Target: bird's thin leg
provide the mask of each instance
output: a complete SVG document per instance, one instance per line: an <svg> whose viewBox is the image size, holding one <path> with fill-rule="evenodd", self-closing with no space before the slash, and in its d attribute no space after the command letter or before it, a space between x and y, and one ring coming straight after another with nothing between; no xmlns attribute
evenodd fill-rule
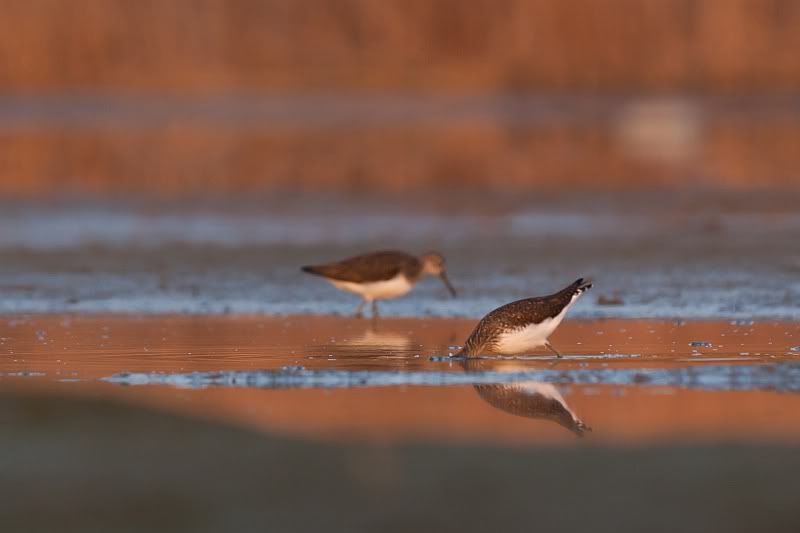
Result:
<svg viewBox="0 0 800 533"><path fill-rule="evenodd" d="M549 349L559 358L563 357L562 356L558 350L554 348L550 342L546 340L545 345L548 349Z"/></svg>
<svg viewBox="0 0 800 533"><path fill-rule="evenodd" d="M379 315L378 304L377 300L373 300L372 303L372 314L373 318L377 318Z"/></svg>
<svg viewBox="0 0 800 533"><path fill-rule="evenodd" d="M363 318L363 309L367 301L363 300L362 300L357 308L355 315L355 318Z"/></svg>

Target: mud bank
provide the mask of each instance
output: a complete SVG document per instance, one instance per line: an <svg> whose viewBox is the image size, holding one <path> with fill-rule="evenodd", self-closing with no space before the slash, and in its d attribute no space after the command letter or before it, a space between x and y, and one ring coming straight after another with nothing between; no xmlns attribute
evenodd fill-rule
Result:
<svg viewBox="0 0 800 533"><path fill-rule="evenodd" d="M545 530L642 531L798 531L796 473L800 467L798 448L781 446L734 446L714 444L678 447L552 449L425 445L406 446L325 444L271 436L104 401L92 401L58 396L2 393L0 397L0 472L0 525L4 531L44 531L87 532L252 530L258 527L284 531L433 530L485 531L489 527L510 531L529 531L532 523Z"/></svg>

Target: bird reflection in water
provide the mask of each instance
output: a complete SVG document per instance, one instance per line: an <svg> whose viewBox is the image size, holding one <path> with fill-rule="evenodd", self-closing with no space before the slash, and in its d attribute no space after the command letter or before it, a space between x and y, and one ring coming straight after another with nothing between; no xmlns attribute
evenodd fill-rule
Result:
<svg viewBox="0 0 800 533"><path fill-rule="evenodd" d="M374 319L341 332L340 336L329 339L327 343L305 345L304 349L307 354L315 357L328 355L340 359L351 359L364 363L371 358L391 358L404 359L413 351L415 344L406 328L394 326Z"/></svg>
<svg viewBox="0 0 800 533"><path fill-rule="evenodd" d="M498 384L479 384L474 387L480 398L493 407L514 415L534 419L548 420L557 423L580 437L592 429L578 417L567 404L560 392L553 384L536 381L519 381L521 382ZM530 368L507 361L480 359L465 359L462 364L467 372L528 372Z"/></svg>

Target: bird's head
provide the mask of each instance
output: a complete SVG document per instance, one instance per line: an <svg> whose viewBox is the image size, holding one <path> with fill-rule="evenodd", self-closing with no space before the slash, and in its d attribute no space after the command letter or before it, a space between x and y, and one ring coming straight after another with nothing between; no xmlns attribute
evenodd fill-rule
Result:
<svg viewBox="0 0 800 533"><path fill-rule="evenodd" d="M421 257L422 271L425 275L438 276L451 294L452 296L456 297L456 292L449 280L446 273L446 266L444 257L440 254L435 252L425 254Z"/></svg>

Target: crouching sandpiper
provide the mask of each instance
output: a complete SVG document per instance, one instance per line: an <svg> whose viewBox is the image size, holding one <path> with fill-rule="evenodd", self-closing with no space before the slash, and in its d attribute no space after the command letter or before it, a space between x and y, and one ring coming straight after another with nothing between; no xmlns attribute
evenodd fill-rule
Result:
<svg viewBox="0 0 800 533"><path fill-rule="evenodd" d="M429 253L418 257L401 251L381 251L352 257L338 262L313 266L303 266L302 271L324 277L337 288L362 296L362 301L357 308L356 316L361 318L363 308L366 303L372 303L373 317L378 315L377 301L399 298L411 291L419 280L425 276L438 276L452 295L457 295L447 276L445 261L440 253Z"/></svg>
<svg viewBox="0 0 800 533"><path fill-rule="evenodd" d="M492 311L481 320L470 335L462 350L455 355L465 357L471 357L483 355L522 355L544 345L559 357L562 356L547 339L562 321L567 312L583 292L592 287L591 282L580 278L560 291L548 296L523 299L504 305Z"/></svg>

